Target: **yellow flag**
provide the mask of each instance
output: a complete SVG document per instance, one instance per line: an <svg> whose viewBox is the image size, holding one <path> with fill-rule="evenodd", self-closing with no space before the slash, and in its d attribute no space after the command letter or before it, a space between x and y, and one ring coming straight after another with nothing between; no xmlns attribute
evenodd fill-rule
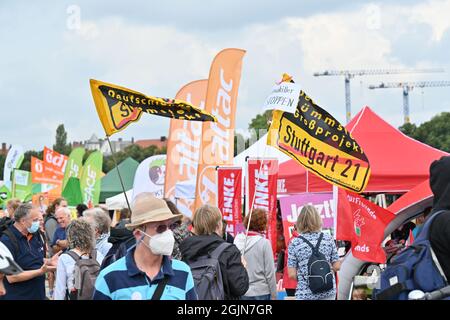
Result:
<svg viewBox="0 0 450 320"><path fill-rule="evenodd" d="M200 121L217 121L215 117L185 101L172 99L149 96L143 94L123 87L91 79L90 82L91 89L98 115L105 131L106 135L109 136L126 128L130 123L138 121L144 112L155 115L183 120Z"/></svg>

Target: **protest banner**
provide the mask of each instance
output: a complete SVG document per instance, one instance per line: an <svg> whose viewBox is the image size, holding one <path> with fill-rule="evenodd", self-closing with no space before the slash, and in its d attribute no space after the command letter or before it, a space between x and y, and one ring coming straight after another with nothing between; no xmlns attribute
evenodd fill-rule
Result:
<svg viewBox="0 0 450 320"><path fill-rule="evenodd" d="M306 205L312 205L316 208L322 219L322 228L325 230L330 230L331 235L334 235L335 217L335 209L333 193L307 193L283 197L280 198L280 203L285 241L287 246L290 238L292 237L294 226L302 209Z"/></svg>
<svg viewBox="0 0 450 320"><path fill-rule="evenodd" d="M277 188L278 166L278 159L253 159L249 158L247 161L246 189L246 193L248 196L246 199L246 215L255 209L262 209L267 211L268 216L267 237L271 242L272 248L275 255L277 239L277 231L276 227L277 219ZM247 228L246 224L244 227Z"/></svg>
<svg viewBox="0 0 450 320"><path fill-rule="evenodd" d="M223 165L232 165L233 161L235 117L239 84L241 75L242 61L245 51L240 49L224 49L216 55L210 69L205 106L205 111L212 114L217 118L217 122L204 122L202 128L202 138L195 193L195 209L205 204L217 205L217 184L215 167Z"/></svg>
<svg viewBox="0 0 450 320"><path fill-rule="evenodd" d="M82 163L83 157L85 153L85 149L82 147L77 147L72 150L67 161L67 164L64 173L64 177L62 185L63 190L64 189L70 177L79 178L80 178L82 170Z"/></svg>
<svg viewBox="0 0 450 320"><path fill-rule="evenodd" d="M5 160L3 172L3 177L4 185L10 190L12 189L11 184L11 174L13 170L20 167L24 158L24 151L22 146L18 145L12 145L8 152L8 153Z"/></svg>
<svg viewBox="0 0 450 320"><path fill-rule="evenodd" d="M271 125L267 140L267 144L275 147L288 155L309 170L313 172L323 179L331 183L355 192L362 192L368 183L370 172L369 162L364 152L345 127L326 111L314 103L302 90L295 113L284 112L279 110L274 111Z"/></svg>
<svg viewBox="0 0 450 320"><path fill-rule="evenodd" d="M80 180L80 185L83 201L84 204L92 206L98 204L100 195L101 178L103 159L103 155L99 151L95 151L90 154L85 163L82 172Z"/></svg>
<svg viewBox="0 0 450 320"><path fill-rule="evenodd" d="M386 263L386 256L385 251L381 248L381 244L384 239L384 232L386 227L396 216L387 210L365 199L361 196L357 194L348 192L340 188L338 192L337 221L336 239L351 241L352 245L352 252L353 256L364 261L380 263Z"/></svg>
<svg viewBox="0 0 450 320"><path fill-rule="evenodd" d="M176 187L176 183L195 185L197 178L197 172L200 153L202 130L202 123L183 120L171 119L168 139L167 144L167 152L166 171L164 189L164 193L165 197L175 202L179 210L188 217L192 217L194 210L194 204L195 192L187 197L179 198L175 199ZM174 99L184 100L197 106L201 109L204 109L208 80L198 80L189 83L181 88Z"/></svg>
<svg viewBox="0 0 450 320"><path fill-rule="evenodd" d="M166 155L155 155L148 158L141 162L137 168L135 174L133 186L133 193L132 197L133 199L140 193L144 192L148 192L153 193L155 197L160 198L164 198L164 184L166 172Z"/></svg>
<svg viewBox="0 0 450 320"><path fill-rule="evenodd" d="M155 115L183 120L198 121L216 121L215 117L185 101L166 98L162 98L144 95L142 93L119 86L96 80L91 79L90 84L93 97L97 112L107 137L124 129L130 124L139 120L144 112Z"/></svg>
<svg viewBox="0 0 450 320"><path fill-rule="evenodd" d="M242 222L242 168L238 167L219 167L217 170L218 195L217 193L218 201L218 207L221 212L224 219L227 223L226 232L228 232L234 236L237 234L237 225Z"/></svg>

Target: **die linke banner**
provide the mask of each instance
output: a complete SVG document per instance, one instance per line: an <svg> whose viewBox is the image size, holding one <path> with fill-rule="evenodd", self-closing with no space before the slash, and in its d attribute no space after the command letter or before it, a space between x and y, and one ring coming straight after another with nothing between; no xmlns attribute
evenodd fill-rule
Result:
<svg viewBox="0 0 450 320"><path fill-rule="evenodd" d="M386 226L396 217L393 213L365 199L359 195L339 189L338 194L337 230L336 239L351 241L353 256L364 261L382 263L386 263L386 256L384 251L381 247L381 244L384 239L384 233Z"/></svg>
<svg viewBox="0 0 450 320"><path fill-rule="evenodd" d="M334 234L335 219L336 215L335 210L335 201L333 198L333 192L327 193L307 193L284 197L280 198L280 203L284 233L284 237L287 245L293 234L294 226L302 209L306 205L312 205L316 208L322 219L322 229L332 230Z"/></svg>
<svg viewBox="0 0 450 320"><path fill-rule="evenodd" d="M242 191L242 168L230 167L221 167L217 169L218 195L217 193L218 201L218 207L222 213L224 220L227 221L227 227L226 231L233 235L237 235L237 225L242 222L242 203L241 199Z"/></svg>
<svg viewBox="0 0 450 320"><path fill-rule="evenodd" d="M251 209L265 209L268 213L267 237L271 242L273 251L275 254L277 237L276 221L277 209L277 189L278 167L278 159L248 159L247 164L247 183L248 197L246 200L246 214L249 214Z"/></svg>

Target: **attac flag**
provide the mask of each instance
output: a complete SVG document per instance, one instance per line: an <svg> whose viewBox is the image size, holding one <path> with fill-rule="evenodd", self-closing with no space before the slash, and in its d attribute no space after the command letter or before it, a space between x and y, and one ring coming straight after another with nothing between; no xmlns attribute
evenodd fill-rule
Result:
<svg viewBox="0 0 450 320"><path fill-rule="evenodd" d="M205 110L217 117L218 123L203 123L201 151L197 173L197 178L195 194L195 208L198 208L205 204L217 205L217 190L216 171L214 167L224 165L232 165L234 156L234 140L235 114L237 106L237 99L242 67L242 61L245 51L240 49L224 49L216 55L210 69L206 99Z"/></svg>
<svg viewBox="0 0 450 320"><path fill-rule="evenodd" d="M98 151L96 151L90 154L85 163L82 172L80 182L80 186L82 194L83 199L83 203L87 205L95 205L99 203L100 192L101 182L101 176L103 160L103 155Z"/></svg>
<svg viewBox="0 0 450 320"><path fill-rule="evenodd" d="M165 197L175 201L176 183L184 183L196 186L195 185L197 178L197 173L202 137L202 123L190 121L171 119L167 147L167 152L166 171L164 189ZM198 80L189 83L180 89L175 98L186 101L195 105L199 106L200 110L204 108L208 80ZM195 193L189 198L177 198L176 200L178 209L188 217L192 217L194 210L194 205Z"/></svg>
<svg viewBox="0 0 450 320"><path fill-rule="evenodd" d="M98 115L105 131L106 135L109 136L124 129L131 123L139 120L143 112L155 115L183 120L198 121L216 121L216 118L210 114L199 109L186 101L148 96L136 91L131 90L123 87L91 79L90 82L91 89Z"/></svg>
<svg viewBox="0 0 450 320"><path fill-rule="evenodd" d="M83 157L85 153L85 149L82 147L77 147L72 150L67 161L67 164L64 173L64 177L62 187L64 191L64 189L70 177L80 178L81 177L82 167L82 163Z"/></svg>
<svg viewBox="0 0 450 320"><path fill-rule="evenodd" d="M384 239L384 232L387 225L395 218L394 214L365 199L358 194L347 192L340 188L338 192L337 226L336 239L351 241L352 245L352 253L354 257L364 261L380 263L386 263L386 256L384 251L381 247L381 244Z"/></svg>
<svg viewBox="0 0 450 320"><path fill-rule="evenodd" d="M224 219L227 223L226 233L228 232L234 236L237 234L237 225L242 222L242 201L241 197L242 193L242 168L234 167L219 167L217 170L218 192L218 207L221 212Z"/></svg>
<svg viewBox="0 0 450 320"><path fill-rule="evenodd" d="M251 209L264 209L268 215L267 237L271 242L274 255L277 247L277 231L276 227L277 215L277 190L278 168L278 159L248 159L247 164L247 173L246 178L247 188L246 188L248 196L246 199L246 214L250 214ZM247 224L243 227L247 228Z"/></svg>
<svg viewBox="0 0 450 320"><path fill-rule="evenodd" d="M368 182L370 175L370 166L366 155L362 149L347 130L331 115L312 101L304 92L300 90L300 95L295 113L284 112L279 110L274 110L270 131L268 135L267 144L277 148L326 181L354 192L362 193Z"/></svg>

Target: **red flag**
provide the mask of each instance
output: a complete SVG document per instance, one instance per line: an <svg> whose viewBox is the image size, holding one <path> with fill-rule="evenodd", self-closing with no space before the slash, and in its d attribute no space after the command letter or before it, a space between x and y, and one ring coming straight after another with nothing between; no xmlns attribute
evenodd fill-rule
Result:
<svg viewBox="0 0 450 320"><path fill-rule="evenodd" d="M226 231L235 236L237 234L236 230L237 224L242 222L242 206L241 202L242 186L242 168L230 167L221 167L217 169L218 192L217 196L218 198L218 205L223 217L227 222L227 229Z"/></svg>
<svg viewBox="0 0 450 320"><path fill-rule="evenodd" d="M249 214L251 210L258 208L265 209L268 213L268 224L267 235L271 243L274 255L277 247L277 231L276 227L277 203L277 189L278 167L278 159L263 159L259 160L255 159L248 159L247 164L247 179L248 195L246 203L247 207L247 214Z"/></svg>
<svg viewBox="0 0 450 320"><path fill-rule="evenodd" d="M350 240L352 243L352 254L357 258L366 261L381 263L386 263L386 256L384 250L380 247L384 237L384 231L387 225L395 218L394 214L387 210L378 206L359 195L339 189L337 228L337 233L336 238L339 240Z"/></svg>

